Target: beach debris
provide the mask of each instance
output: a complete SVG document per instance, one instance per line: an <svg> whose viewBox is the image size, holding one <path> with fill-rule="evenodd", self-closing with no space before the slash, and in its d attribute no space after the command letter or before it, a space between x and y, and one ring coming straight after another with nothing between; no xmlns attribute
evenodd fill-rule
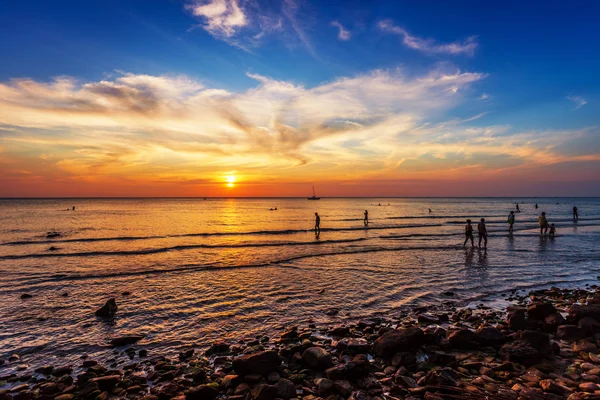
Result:
<svg viewBox="0 0 600 400"><path fill-rule="evenodd" d="M21 293L20 299L24 300L25 299L29 299L33 297L33 295L26 293L22 294Z"/></svg>
<svg viewBox="0 0 600 400"><path fill-rule="evenodd" d="M95 315L102 318L113 318L115 315L118 309L117 304L115 298L110 298L104 305L95 312Z"/></svg>

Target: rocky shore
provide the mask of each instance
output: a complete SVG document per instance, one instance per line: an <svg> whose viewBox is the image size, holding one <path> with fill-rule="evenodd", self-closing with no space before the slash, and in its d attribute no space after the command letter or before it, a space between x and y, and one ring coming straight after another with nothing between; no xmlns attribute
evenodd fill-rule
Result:
<svg viewBox="0 0 600 400"><path fill-rule="evenodd" d="M566 290L555 288L533 292L526 296L511 295L512 305L502 312L485 308L420 308L398 318L374 318L340 326L318 327L312 324L296 327L283 327L276 338L263 337L235 343L214 343L205 352L196 347L185 348L174 360L151 353L136 344L143 337L135 335L111 339L115 354L127 354L130 363L114 363L104 366L83 356L80 365L47 365L30 372L2 373L3 367L20 364L19 354L0 360L0 400L55 399L59 400L124 398L155 400L179 399L200 400L227 399L231 400L318 399L336 400L437 399L600 399L600 290L593 286L588 289Z"/></svg>

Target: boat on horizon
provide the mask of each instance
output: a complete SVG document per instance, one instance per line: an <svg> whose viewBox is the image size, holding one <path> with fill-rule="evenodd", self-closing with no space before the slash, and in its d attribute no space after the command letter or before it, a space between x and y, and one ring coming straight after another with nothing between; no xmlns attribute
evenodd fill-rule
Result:
<svg viewBox="0 0 600 400"><path fill-rule="evenodd" d="M312 187L313 191L313 195L312 197L308 197L307 200L320 200L320 197L316 197L316 195L315 191L314 186Z"/></svg>

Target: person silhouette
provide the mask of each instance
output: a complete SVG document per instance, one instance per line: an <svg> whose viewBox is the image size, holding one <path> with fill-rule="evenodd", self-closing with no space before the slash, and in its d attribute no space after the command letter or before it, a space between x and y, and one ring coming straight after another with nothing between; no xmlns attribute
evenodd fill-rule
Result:
<svg viewBox="0 0 600 400"><path fill-rule="evenodd" d="M543 211L538 219L540 228L540 235L544 235L548 233L548 227L549 229L545 211L544 213Z"/></svg>
<svg viewBox="0 0 600 400"><path fill-rule="evenodd" d="M556 229L554 224L553 222L550 226L550 230L549 235L550 238L554 238L556 231Z"/></svg>
<svg viewBox="0 0 600 400"><path fill-rule="evenodd" d="M318 235L320 234L320 217L318 213L316 211L315 214L315 234Z"/></svg>
<svg viewBox="0 0 600 400"><path fill-rule="evenodd" d="M578 220L578 210L576 206L574 206L573 209L573 221L577 222Z"/></svg>
<svg viewBox="0 0 600 400"><path fill-rule="evenodd" d="M364 225L367 226L368 226L369 222L368 215L368 210L365 210L364 213Z"/></svg>
<svg viewBox="0 0 600 400"><path fill-rule="evenodd" d="M464 247L466 247L466 245L469 239L470 239L472 247L474 247L473 230L473 228L471 224L471 220L469 219L465 222L467 222L467 225L465 227L465 240L463 246Z"/></svg>
<svg viewBox="0 0 600 400"><path fill-rule="evenodd" d="M516 212L520 212L519 204L517 202L516 205Z"/></svg>
<svg viewBox="0 0 600 400"><path fill-rule="evenodd" d="M514 211L510 211L510 213L508 217L507 221L509 224L509 233L512 234L513 232L513 227L515 220L515 218Z"/></svg>
<svg viewBox="0 0 600 400"><path fill-rule="evenodd" d="M479 248L481 248L481 244L482 238L484 241L484 249L488 248L487 247L487 236L488 236L484 218L481 218L481 219L478 225L478 244Z"/></svg>

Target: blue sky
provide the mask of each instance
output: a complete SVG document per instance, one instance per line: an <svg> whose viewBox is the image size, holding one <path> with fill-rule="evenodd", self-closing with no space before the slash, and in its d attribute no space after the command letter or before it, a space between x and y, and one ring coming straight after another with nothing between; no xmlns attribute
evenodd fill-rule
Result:
<svg viewBox="0 0 600 400"><path fill-rule="evenodd" d="M200 86L233 94L250 93L258 87L273 87L269 82L306 89L325 90L328 84L384 71L397 80L396 70L402 73L400 90L430 74L478 74L447 88L458 91L460 100L450 99L435 107L410 107L410 97L402 107L368 103L369 114L352 119L353 113L326 117L314 124L342 120L367 126L382 119L382 106L389 113L409 113L418 122L410 129L422 129L460 121L461 130L494 128L498 136L554 132L551 137L586 131L579 142L553 144L564 152L594 146L598 135L600 88L599 2L591 1L452 1L261 1L257 0L147 1L4 1L0 6L0 54L0 82L15 97L15 80L28 80L42 86L62 76L80 84L107 81L120 85L119 76L183 77ZM19 130L19 135L32 135L33 128L59 130L67 136L79 122L68 120L42 126L27 126L7 117L0 124ZM587 153L580 149L576 155L584 156L589 180L597 163L598 146ZM302 118L288 112L282 121L298 130ZM23 162L11 143L4 142L4 152ZM71 143L69 149L55 150L62 162L74 148ZM390 163L381 169L381 179L390 179ZM419 97L418 101L435 103L438 98ZM225 160L216 169L220 175L227 169ZM309 152L309 147L293 148L294 153ZM424 161L436 152L414 156ZM20 108L40 109L30 104L20 104ZM62 96L54 87L53 101ZM348 137L348 143L361 143L359 139ZM401 156L408 164L420 161ZM428 96L440 94L427 88ZM243 166L233 166L231 170L243 170ZM365 167L370 174L378 168ZM218 129L209 135L222 135ZM285 177L294 180L292 172Z"/></svg>

